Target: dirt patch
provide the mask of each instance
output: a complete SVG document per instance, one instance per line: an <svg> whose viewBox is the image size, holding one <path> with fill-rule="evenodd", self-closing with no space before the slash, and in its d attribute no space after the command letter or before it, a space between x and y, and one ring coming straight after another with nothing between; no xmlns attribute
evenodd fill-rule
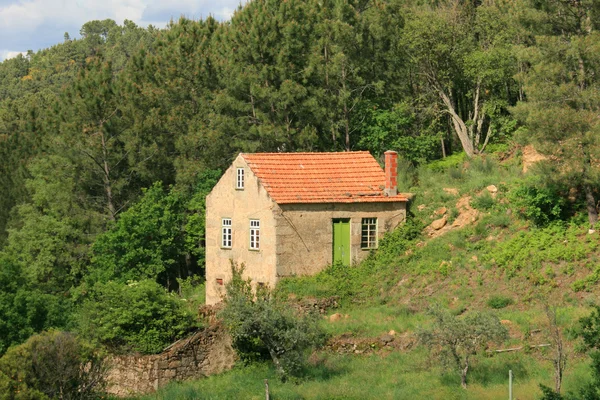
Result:
<svg viewBox="0 0 600 400"><path fill-rule="evenodd" d="M548 159L547 157L539 153L535 149L532 145L528 145L522 148L522 155L523 173L527 172L532 166L534 164L540 161Z"/></svg>
<svg viewBox="0 0 600 400"><path fill-rule="evenodd" d="M409 332L391 335L383 333L381 337L356 337L351 333L347 333L331 338L324 348L328 351L343 354L367 354L377 352L384 349L388 350L407 351L411 349L416 343L416 339L415 335Z"/></svg>

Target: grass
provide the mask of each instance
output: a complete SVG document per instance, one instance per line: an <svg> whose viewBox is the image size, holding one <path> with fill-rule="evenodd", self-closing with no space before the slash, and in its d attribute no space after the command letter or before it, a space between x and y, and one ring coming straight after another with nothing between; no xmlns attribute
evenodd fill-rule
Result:
<svg viewBox="0 0 600 400"><path fill-rule="evenodd" d="M516 353L505 353L478 359L472 367L469 377L469 387L466 391L460 388L459 374L440 368L434 360L429 360L427 352L420 347L409 352L391 352L357 356L321 353L311 359L313 364L305 380L297 382L281 383L270 364L255 364L193 382L171 384L152 395L142 398L146 400L194 399L264 399L265 393L264 379L268 379L271 399L409 399L499 399L507 397L508 370L512 370L514 375L514 396L520 399L533 399L539 396L538 383L553 384L549 362L537 358L536 354ZM580 362L572 365L567 372L564 387L565 391L575 390L588 379L587 364Z"/></svg>

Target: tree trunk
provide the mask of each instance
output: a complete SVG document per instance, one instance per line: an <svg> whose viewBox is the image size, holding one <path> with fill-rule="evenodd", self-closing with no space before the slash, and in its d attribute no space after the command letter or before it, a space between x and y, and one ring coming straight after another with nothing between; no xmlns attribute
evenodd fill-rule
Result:
<svg viewBox="0 0 600 400"><path fill-rule="evenodd" d="M592 189L590 185L586 183L584 186L585 195L586 201L586 205L588 214L588 218L590 226L590 232L594 231L596 223L598 222L598 213L596 207L596 203L594 195Z"/></svg>
<svg viewBox="0 0 600 400"><path fill-rule="evenodd" d="M445 105L449 114L450 114L455 131L458 137L465 152L469 158L473 157L475 153L473 145L472 139L469 135L469 131L466 125L460 116L456 112L451 100L442 89L437 89L438 93Z"/></svg>
<svg viewBox="0 0 600 400"><path fill-rule="evenodd" d="M104 176L104 185L107 198L107 206L109 210L111 219L115 221L116 215L116 209L114 205L112 188L112 184L110 176L110 167L108 161L108 150L106 140L104 132L100 131L101 139L102 149ZM101 128L102 131L102 125Z"/></svg>
<svg viewBox="0 0 600 400"><path fill-rule="evenodd" d="M287 377L287 373L283 367L279 358L272 346L267 345L270 355L275 365L276 369L282 378L283 381Z"/></svg>
<svg viewBox="0 0 600 400"><path fill-rule="evenodd" d="M465 363L464 367L461 371L461 385L463 389L467 389L467 374L469 366L469 364L468 355L465 359Z"/></svg>

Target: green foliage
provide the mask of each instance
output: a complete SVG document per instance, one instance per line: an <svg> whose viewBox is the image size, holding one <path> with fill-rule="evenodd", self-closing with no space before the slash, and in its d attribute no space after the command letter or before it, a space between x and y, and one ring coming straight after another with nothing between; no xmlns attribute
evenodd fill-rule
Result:
<svg viewBox="0 0 600 400"><path fill-rule="evenodd" d="M489 191L485 190L484 192L476 197L472 200L471 205L475 208L483 211L487 211L494 207L495 203L495 199L491 195Z"/></svg>
<svg viewBox="0 0 600 400"><path fill-rule="evenodd" d="M519 215L524 218L531 221L538 226L544 226L553 221L563 219L565 215L566 199L553 188L545 185L525 182L511 192L509 196L511 203L516 209Z"/></svg>
<svg viewBox="0 0 600 400"><path fill-rule="evenodd" d="M184 234L182 229L184 216L183 214L184 206L182 197L176 192L166 193L159 182L145 191L141 200L121 215L114 228L99 236L93 247L94 254L92 261L93 274L96 281L106 282L114 278L120 282L126 282L130 280L156 279L165 285L170 279L174 282L174 276L183 277L181 271L183 260Z"/></svg>
<svg viewBox="0 0 600 400"><path fill-rule="evenodd" d="M381 109L376 106L366 107L362 111L360 131L360 139L356 145L360 148L368 150L373 154L380 155L387 150L396 150L402 158L414 163L439 158L441 152L440 147L440 135L419 131L414 110L408 103L395 104L392 109Z"/></svg>
<svg viewBox="0 0 600 400"><path fill-rule="evenodd" d="M143 192L141 199L122 214L117 222L110 230L99 236L93 246L92 270L88 278L89 282L116 280L120 282L126 282L130 280L153 279L170 288L177 287L176 279L182 279L195 274L203 274L204 260L205 197L215 184L220 174L218 171L207 170L203 172L194 191L189 196L173 188L168 191L164 190L161 183L157 183Z"/></svg>
<svg viewBox="0 0 600 400"><path fill-rule="evenodd" d="M188 331L199 328L193 314L188 311L183 301L173 294L168 292L153 280L144 280L126 284L114 282L99 283L91 289L78 313L79 332L84 337L107 346L111 351L122 352L135 351L143 353L157 353L161 351L175 340L180 338Z"/></svg>
<svg viewBox="0 0 600 400"><path fill-rule="evenodd" d="M507 297L503 295L493 295L488 299L486 303L490 308L495 309L501 309L513 304L513 299L509 297Z"/></svg>
<svg viewBox="0 0 600 400"><path fill-rule="evenodd" d="M489 342L501 343L508 338L508 332L495 315L476 312L470 313L463 317L455 316L448 311L440 308L431 308L429 312L434 319L433 326L429 329L419 331L420 342L431 349L438 358L446 365L450 366L461 375L461 383L464 389L467 385L467 375L470 365L470 358L482 352Z"/></svg>
<svg viewBox="0 0 600 400"><path fill-rule="evenodd" d="M465 163L466 156L464 153L460 152L444 158L443 159L434 161L427 164L427 168L431 169L431 170L436 172L445 171L453 168L455 169L462 168L464 161Z"/></svg>
<svg viewBox="0 0 600 400"><path fill-rule="evenodd" d="M597 242L586 235L582 237L582 228L575 225L554 224L544 228L531 229L527 231L520 231L506 240L499 243L488 251L485 255L486 260L505 270L508 276L515 276L518 271L541 271L546 264L563 262L572 263L583 262L591 252L598 248Z"/></svg>
<svg viewBox="0 0 600 400"><path fill-rule="evenodd" d="M70 333L57 331L50 331L33 336L23 344L12 348L0 359L0 386L2 399L10 400L31 399L41 400L46 399L97 399L103 391L105 383L104 379L106 371L103 355L93 346Z"/></svg>
<svg viewBox="0 0 600 400"><path fill-rule="evenodd" d="M285 304L277 300L268 289L259 287L254 291L250 280L243 280L242 275L244 267L238 267L232 263L232 279L226 286L225 306L220 315L223 319L232 337L234 345L243 358L247 359L269 354L280 377L284 381L292 377L299 377L306 365L307 351L324 344L325 336L320 329L318 323L319 316L315 314L297 315Z"/></svg>
<svg viewBox="0 0 600 400"><path fill-rule="evenodd" d="M0 355L4 353L9 347L23 342L31 335L53 327L63 327L68 326L72 310L72 303L63 296L52 295L27 286L27 281L23 276L19 264L6 255L0 252Z"/></svg>

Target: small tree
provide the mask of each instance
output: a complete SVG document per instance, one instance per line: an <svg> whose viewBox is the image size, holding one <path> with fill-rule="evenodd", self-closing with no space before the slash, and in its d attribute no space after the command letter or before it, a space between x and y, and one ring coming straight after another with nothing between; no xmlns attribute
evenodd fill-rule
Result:
<svg viewBox="0 0 600 400"><path fill-rule="evenodd" d="M280 377L284 381L291 376L298 376L305 364L306 354L310 349L323 343L325 337L318 324L318 316L314 314L297 315L285 304L280 303L271 295L271 291L265 287L258 287L255 293L252 288L251 279L242 279L243 264L240 268L232 264L232 279L226 286L225 308L220 314L231 334L235 348L244 358L248 353L261 354L268 353L273 362Z"/></svg>
<svg viewBox="0 0 600 400"><path fill-rule="evenodd" d="M0 360L0 389L8 389L8 397L0 397L12 399L12 393L20 393L14 398L23 399L95 399L104 390L106 368L101 354L97 349L68 332L50 331L32 337L25 343L10 349Z"/></svg>
<svg viewBox="0 0 600 400"><path fill-rule="evenodd" d="M555 392L560 394L564 372L567 362L566 350L563 343L562 336L557 320L557 309L546 304L544 307L548 321L549 329L549 335L553 349L551 360L553 364L555 375Z"/></svg>
<svg viewBox="0 0 600 400"><path fill-rule="evenodd" d="M471 313L464 317L453 316L449 311L438 308L433 308L428 312L435 319L431 329L419 332L420 342L431 349L440 359L444 365L459 370L462 388L467 389L467 374L470 366L471 358L481 352L489 342L501 342L507 338L508 332L496 316L479 312Z"/></svg>

